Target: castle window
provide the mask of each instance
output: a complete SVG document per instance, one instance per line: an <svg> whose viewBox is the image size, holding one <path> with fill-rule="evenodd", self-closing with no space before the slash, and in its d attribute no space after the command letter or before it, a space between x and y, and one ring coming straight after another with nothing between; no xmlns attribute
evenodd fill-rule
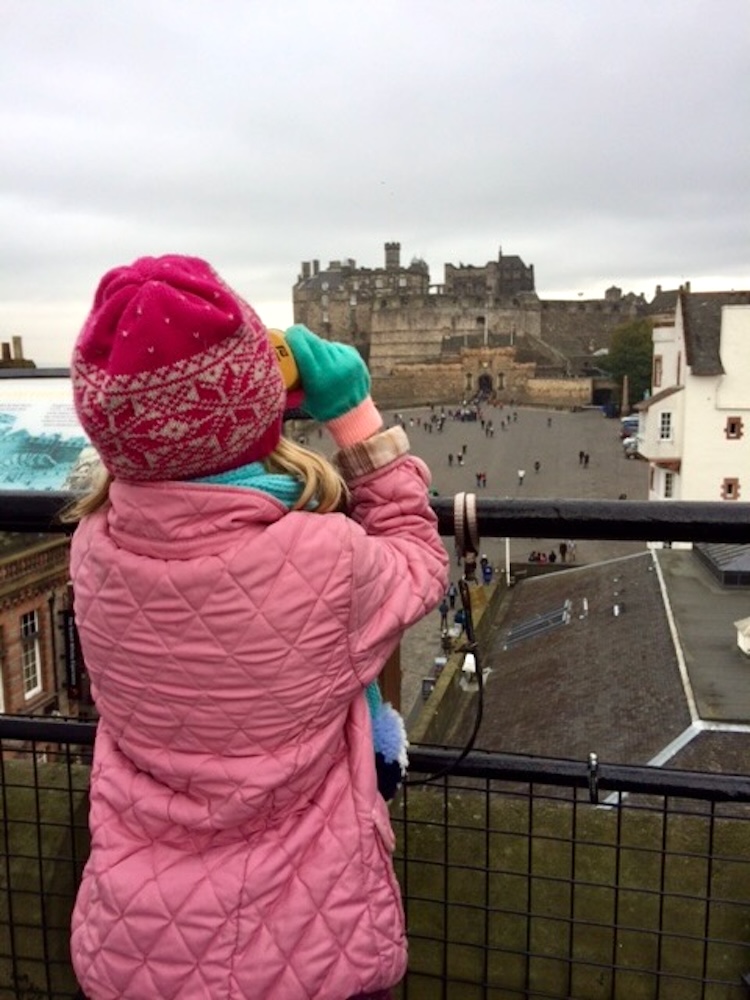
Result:
<svg viewBox="0 0 750 1000"><path fill-rule="evenodd" d="M407 285L407 279L405 276L401 276L398 283L400 288L401 287L406 287Z"/></svg>
<svg viewBox="0 0 750 1000"><path fill-rule="evenodd" d="M654 388L660 387L662 382L662 356L656 354L653 359L653 363L652 384Z"/></svg>
<svg viewBox="0 0 750 1000"><path fill-rule="evenodd" d="M668 471L664 473L664 489L663 494L665 499L673 498L674 492L674 473Z"/></svg>
<svg viewBox="0 0 750 1000"><path fill-rule="evenodd" d="M672 416L671 412L663 412L660 414L659 435L660 440L672 440Z"/></svg>
<svg viewBox="0 0 750 1000"><path fill-rule="evenodd" d="M726 500L738 500L740 495L740 486L738 478L725 478L723 481L721 491L721 499Z"/></svg>
<svg viewBox="0 0 750 1000"><path fill-rule="evenodd" d="M743 434L743 419L739 416L729 416L726 421L725 432L726 439L737 440L742 438Z"/></svg>

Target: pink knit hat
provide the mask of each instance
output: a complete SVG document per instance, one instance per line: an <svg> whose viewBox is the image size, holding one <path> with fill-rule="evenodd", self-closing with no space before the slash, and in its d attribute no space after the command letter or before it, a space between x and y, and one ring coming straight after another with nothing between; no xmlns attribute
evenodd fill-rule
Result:
<svg viewBox="0 0 750 1000"><path fill-rule="evenodd" d="M170 254L159 258L142 257L131 265L113 269L100 280L91 311L75 346L71 367L74 401L79 420L113 477L134 481L183 480L222 472L268 456L279 441L285 401L284 383L267 331L251 307L227 287L205 260Z"/></svg>

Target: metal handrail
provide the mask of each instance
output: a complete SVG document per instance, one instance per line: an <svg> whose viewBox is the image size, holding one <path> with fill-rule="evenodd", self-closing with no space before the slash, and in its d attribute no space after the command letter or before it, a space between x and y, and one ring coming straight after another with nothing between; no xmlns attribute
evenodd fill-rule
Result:
<svg viewBox="0 0 750 1000"><path fill-rule="evenodd" d="M520 754L480 751L472 751L455 764L461 748L413 745L409 751L410 769L419 774L441 773L448 767L452 776L488 780L519 781L542 784L592 789L592 762ZM719 802L750 802L750 776L709 773L635 765L596 763L596 783L598 790L683 797ZM0 740L87 746L93 745L97 723L90 720L0 714Z"/></svg>
<svg viewBox="0 0 750 1000"><path fill-rule="evenodd" d="M750 542L750 513L746 504L714 501L649 501L564 499L516 499L476 498L478 530L483 537L556 538L650 541L693 541L744 544ZM75 494L60 491L32 492L0 490L0 531L25 532L71 532L72 526L58 521L59 512L76 498ZM431 498L431 505L437 516L441 536L453 535L453 496Z"/></svg>

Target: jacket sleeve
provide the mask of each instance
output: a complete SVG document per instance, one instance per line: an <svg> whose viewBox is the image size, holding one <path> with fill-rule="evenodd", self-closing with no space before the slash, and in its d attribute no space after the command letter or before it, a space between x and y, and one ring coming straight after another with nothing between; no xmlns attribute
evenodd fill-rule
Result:
<svg viewBox="0 0 750 1000"><path fill-rule="evenodd" d="M378 675L386 658L397 645L404 631L437 606L445 591L448 580L448 555L437 530L437 520L429 505L428 489L430 482L430 471L421 460L408 454L408 440L404 431L399 426L381 433L337 455L336 460L349 484L351 492L350 516L354 522L350 531L353 588L349 628L350 651L354 668L361 683L367 684Z"/></svg>

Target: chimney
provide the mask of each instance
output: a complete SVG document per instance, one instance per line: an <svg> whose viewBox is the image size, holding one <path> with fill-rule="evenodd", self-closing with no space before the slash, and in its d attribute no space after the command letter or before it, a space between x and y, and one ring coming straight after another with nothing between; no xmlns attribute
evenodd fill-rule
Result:
<svg viewBox="0 0 750 1000"><path fill-rule="evenodd" d="M302 276L303 280L309 279L310 275L310 263L305 260L302 264Z"/></svg>
<svg viewBox="0 0 750 1000"><path fill-rule="evenodd" d="M313 276L317 275L319 272L319 260L313 260L312 263L312 272Z"/></svg>
<svg viewBox="0 0 750 1000"><path fill-rule="evenodd" d="M16 361L23 361L23 355L22 336L12 336L13 359Z"/></svg>
<svg viewBox="0 0 750 1000"><path fill-rule="evenodd" d="M11 362L11 356L10 343L4 341L1 346L2 346L2 362Z"/></svg>

